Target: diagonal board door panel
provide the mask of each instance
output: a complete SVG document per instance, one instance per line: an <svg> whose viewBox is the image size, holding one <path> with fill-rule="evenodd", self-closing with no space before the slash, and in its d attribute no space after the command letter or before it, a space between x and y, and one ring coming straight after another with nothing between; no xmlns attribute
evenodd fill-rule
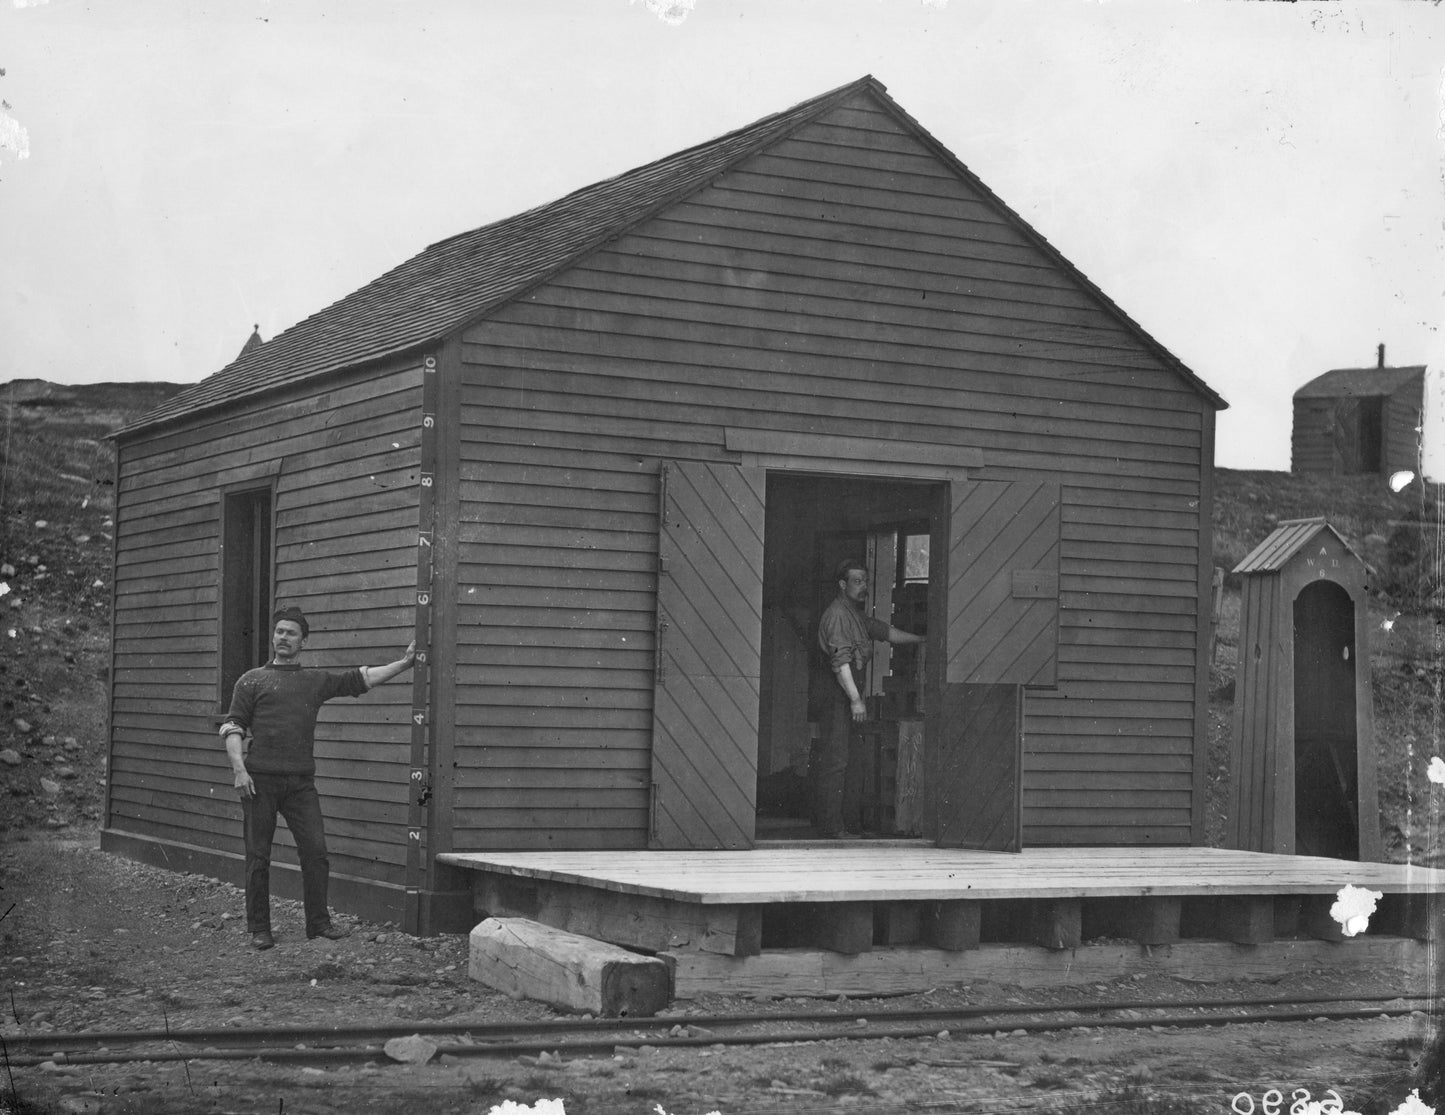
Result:
<svg viewBox="0 0 1445 1115"><path fill-rule="evenodd" d="M1058 632L1058 580L1060 531L1059 490L1056 484L1026 481L976 481L954 484L949 527L947 657L947 682L1052 686L1056 681Z"/></svg>
<svg viewBox="0 0 1445 1115"><path fill-rule="evenodd" d="M944 673L939 717L926 756L930 800L927 833L940 846L1021 851L1022 687L1055 684L1058 626L1059 495L1056 485L1027 481L971 481L952 484L945 556L946 609Z"/></svg>
<svg viewBox="0 0 1445 1115"><path fill-rule="evenodd" d="M713 462L665 462L662 469L659 548L657 660L652 747L652 810L650 847L666 849L710 849L751 847L755 825L760 667L761 663L764 471Z"/></svg>

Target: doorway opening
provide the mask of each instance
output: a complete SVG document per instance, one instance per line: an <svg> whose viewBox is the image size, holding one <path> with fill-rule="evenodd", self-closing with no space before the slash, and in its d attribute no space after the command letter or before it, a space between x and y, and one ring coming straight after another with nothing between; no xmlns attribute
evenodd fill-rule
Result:
<svg viewBox="0 0 1445 1115"><path fill-rule="evenodd" d="M819 616L838 593L836 568L845 559L863 560L870 573L865 612L901 630L927 635L932 594L941 591L932 575L931 542L944 509L946 486L938 483L769 472L766 493L756 836L760 839L814 839L810 758L821 728L822 713L836 683L816 642ZM859 686L869 717L854 733L847 778L850 819L866 835L905 837L921 836L923 801L923 739L929 703L925 700L925 647L875 643L873 659Z"/></svg>
<svg viewBox="0 0 1445 1115"><path fill-rule="evenodd" d="M1295 853L1357 861L1360 857L1355 670L1359 668L1356 661L1354 605L1346 589L1332 581L1322 580L1308 583L1294 600L1294 723Z"/></svg>

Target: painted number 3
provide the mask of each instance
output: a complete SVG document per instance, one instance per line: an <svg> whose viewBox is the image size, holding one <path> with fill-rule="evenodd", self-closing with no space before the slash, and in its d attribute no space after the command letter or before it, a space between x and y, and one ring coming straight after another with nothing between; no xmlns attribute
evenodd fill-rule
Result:
<svg viewBox="0 0 1445 1115"><path fill-rule="evenodd" d="M1258 1110L1264 1115L1279 1115L1286 1110L1283 1105L1285 1097L1278 1089L1270 1089L1261 1096ZM1318 1103L1318 1109L1327 1115L1341 1115L1344 1109L1344 1102L1336 1090L1330 1088ZM1304 1115L1313 1097L1307 1089L1297 1088L1289 1095L1292 1102L1287 1110L1288 1115ZM1238 1115L1255 1115L1256 1109L1254 1097L1248 1093L1242 1092L1234 1095L1230 1109Z"/></svg>

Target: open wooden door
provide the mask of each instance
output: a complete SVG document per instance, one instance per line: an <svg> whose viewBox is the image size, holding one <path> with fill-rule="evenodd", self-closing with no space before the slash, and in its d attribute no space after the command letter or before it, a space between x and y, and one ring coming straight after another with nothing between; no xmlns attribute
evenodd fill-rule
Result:
<svg viewBox="0 0 1445 1115"><path fill-rule="evenodd" d="M652 755L651 847L662 849L750 848L755 826L762 613L764 471L725 464L683 461L663 464L659 545L658 624Z"/></svg>
<svg viewBox="0 0 1445 1115"><path fill-rule="evenodd" d="M1057 669L1060 505L1057 485L1033 481L970 481L951 484L947 522L935 528L944 558L942 574L943 664L936 677L937 695L925 749L930 800L925 811L925 834L942 846L1017 851L1021 848L1022 691L1025 686L1053 686Z"/></svg>

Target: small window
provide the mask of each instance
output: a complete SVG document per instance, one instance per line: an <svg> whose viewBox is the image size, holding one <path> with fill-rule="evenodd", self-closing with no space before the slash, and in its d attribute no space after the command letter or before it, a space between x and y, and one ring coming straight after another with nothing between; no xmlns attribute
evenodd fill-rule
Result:
<svg viewBox="0 0 1445 1115"><path fill-rule="evenodd" d="M272 562L272 491L269 487L225 492L222 497L220 651L219 704L228 708L236 681L247 670L263 664L269 657Z"/></svg>
<svg viewBox="0 0 1445 1115"><path fill-rule="evenodd" d="M928 583L929 577L930 534L925 533L905 535L902 558L903 565L902 580L904 584Z"/></svg>

